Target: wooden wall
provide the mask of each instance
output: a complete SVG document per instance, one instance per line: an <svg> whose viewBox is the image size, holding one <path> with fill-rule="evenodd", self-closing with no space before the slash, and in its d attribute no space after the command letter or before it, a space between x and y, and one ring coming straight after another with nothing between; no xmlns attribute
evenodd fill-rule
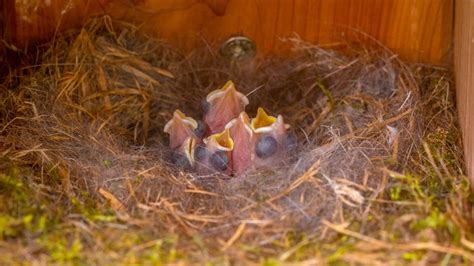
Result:
<svg viewBox="0 0 474 266"><path fill-rule="evenodd" d="M32 41L50 39L58 31L79 25L90 14L107 14L143 25L145 31L168 39L179 47L189 49L203 38L210 41L218 41L234 34L244 34L255 40L260 52L284 52L287 48L278 38L297 35L314 43L333 44L339 42L345 36L352 35L356 32L363 32L400 54L403 58L414 61L441 64L448 62L452 39L453 13L453 0L30 0L26 1L2 0L11 9L5 13L9 16L6 26L9 30L5 36L20 47Z"/></svg>
<svg viewBox="0 0 474 266"><path fill-rule="evenodd" d="M474 189L474 111L474 1L470 0L457 0L456 4L455 37L454 55L455 69L455 76L457 95L457 99L460 121L463 132L463 136L465 156L468 173L472 180L471 184Z"/></svg>

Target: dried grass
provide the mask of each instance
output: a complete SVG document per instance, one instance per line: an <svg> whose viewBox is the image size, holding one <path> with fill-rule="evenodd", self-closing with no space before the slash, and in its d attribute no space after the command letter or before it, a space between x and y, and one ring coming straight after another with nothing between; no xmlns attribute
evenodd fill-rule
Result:
<svg viewBox="0 0 474 266"><path fill-rule="evenodd" d="M376 250L425 250L449 254L473 260L471 252L435 243L436 239L426 243L394 244L383 233L387 227L399 223L408 208L426 208L425 202L395 200L388 194L407 176L399 173L422 170L428 179L434 171L441 181L459 180L463 165L459 156L446 163L442 155L423 142L428 134L449 134L438 131L444 123L457 124L449 102L439 102L438 94L444 94L449 80L425 78L430 71L410 68L385 50L363 50L348 46L350 52L344 55L291 38L294 50L290 58L263 57L243 62L230 62L222 58L208 45L185 57L163 42L138 34L136 27L104 17L90 21L79 34L60 38L45 51L40 65L23 68L17 84L5 83L8 89L3 92L1 131L3 147L2 156L13 164L30 170L42 192L55 198L59 206L70 206L71 198L81 202L92 201L101 209L113 208L118 218L113 224L158 238L169 234L181 237L178 248L198 260L209 258L196 250L195 243L198 236L212 255L226 254L233 260L259 261L260 256L274 256L283 261L293 257L298 250L312 243L331 243L341 233L370 244L372 251L363 253L376 261L385 259L374 255ZM177 170L167 160L166 136L161 129L176 107L195 117L200 117L200 101L208 92L221 86L228 80L233 80L241 91L248 94L251 104L247 110L262 106L274 114L283 114L287 122L293 125L300 141L297 154L285 164L265 172L251 173L244 177L202 176ZM65 220L90 230L98 227L67 210ZM469 228L466 218L456 202L451 202L453 213L463 228ZM134 245L130 252L139 252L157 244L153 241ZM455 138L448 147L458 150L447 153L461 156L459 144ZM432 92L422 91L428 81L439 81ZM99 240L89 240L89 248L102 250ZM347 254L342 260L353 262L364 257ZM290 235L295 246L285 248L278 244L288 241ZM357 225L356 232L348 230L349 224ZM258 249L257 255L243 247ZM93 260L104 263L102 257ZM378 232L371 237L362 235ZM457 194L466 202L464 194ZM400 235L408 241L412 237Z"/></svg>

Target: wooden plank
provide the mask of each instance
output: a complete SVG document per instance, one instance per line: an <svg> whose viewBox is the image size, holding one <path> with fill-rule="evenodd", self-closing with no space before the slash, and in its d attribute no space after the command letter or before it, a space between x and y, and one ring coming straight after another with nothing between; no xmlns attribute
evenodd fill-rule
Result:
<svg viewBox="0 0 474 266"><path fill-rule="evenodd" d="M32 0L28 1L0 0L15 4L5 6L3 12L8 22L5 26L8 28L9 35L3 37L19 47L25 47L28 43L33 42L48 40L55 37L56 33L71 28L80 26L84 20L90 16L103 13L109 0Z"/></svg>
<svg viewBox="0 0 474 266"><path fill-rule="evenodd" d="M188 1L180 0L163 0L157 1L145 0L143 4L127 8L117 7L108 10L119 17L143 24L146 31L169 39L183 48L193 47L199 40L199 36L211 41L221 40L236 33L242 33L255 40L259 49L264 52L282 53L289 47L278 39L293 36L295 33L306 40L316 43L328 44L341 41L345 36L352 35L356 32L365 32L358 37L363 37L366 33L398 53L404 58L414 61L446 64L452 41L453 0L384 0L293 0L226 0L218 1L220 13L213 12L212 3L204 1L197 1L192 4Z"/></svg>
<svg viewBox="0 0 474 266"><path fill-rule="evenodd" d="M459 113L459 117L463 135L465 158L467 170L472 182L471 185L474 190L474 158L473 154L474 150L474 1L470 0L458 0L456 4L455 37L454 53L455 71L455 78L457 94L457 101Z"/></svg>
<svg viewBox="0 0 474 266"><path fill-rule="evenodd" d="M15 28L14 22L15 24L15 17L9 15L14 8L15 2L14 4L14 0L3 0L5 1L0 1L0 37L2 37L5 39L9 40L14 32L16 27ZM4 48L5 43L1 43L0 46Z"/></svg>
<svg viewBox="0 0 474 266"><path fill-rule="evenodd" d="M255 40L259 51L266 53L283 53L289 48L279 39L297 34L304 39L312 42L325 44L336 43L356 32L363 32L400 54L403 58L413 61L440 64L446 64L452 40L453 0L275 0L115 0L37 0L35 1L15 1L16 7L11 13L15 18L11 26L15 28L12 38L17 45L24 45L32 40L52 38L56 31L78 25L90 14L110 14L114 17L124 19L143 25L143 29L149 33L169 39L175 45L184 49L190 49L203 39L213 42L222 40L234 34L245 34Z"/></svg>

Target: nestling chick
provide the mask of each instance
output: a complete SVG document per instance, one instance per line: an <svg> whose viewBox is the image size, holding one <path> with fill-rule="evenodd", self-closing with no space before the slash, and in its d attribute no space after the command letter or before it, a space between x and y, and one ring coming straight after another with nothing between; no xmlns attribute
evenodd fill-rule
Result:
<svg viewBox="0 0 474 266"><path fill-rule="evenodd" d="M274 168L287 158L288 152L296 147L296 136L288 131L290 126L284 123L282 115L276 117L268 115L263 108L258 108L257 116L251 120L244 110L249 103L247 97L236 90L232 81L228 81L221 89L209 93L203 106L205 111L203 121L197 121L178 110L174 112L173 117L165 126L164 131L170 134L170 147L172 151L171 160L177 167L188 170L195 170L200 174L210 174L218 172L230 175L234 174L241 175L250 170L262 168Z"/></svg>
<svg viewBox="0 0 474 266"><path fill-rule="evenodd" d="M215 134L223 131L227 123L233 119L239 116L240 113L245 110L245 106L249 104L248 98L242 93L237 91L233 82L229 80L222 88L211 92L207 95L206 100L203 104L204 114L204 122L208 128L208 134Z"/></svg>
<svg viewBox="0 0 474 266"><path fill-rule="evenodd" d="M249 170L252 164L254 150L253 146L254 142L253 140L254 134L250 124L250 120L248 116L245 112L241 112L239 116L231 121L226 125L226 129L229 129L231 137L234 143L234 148L232 151L232 156L233 170L236 175L240 175L244 173Z"/></svg>
<svg viewBox="0 0 474 266"><path fill-rule="evenodd" d="M253 162L256 167L275 167L278 163L286 158L287 153L296 147L296 139L295 135L288 132L290 125L284 123L283 117L279 115L276 117L267 115L263 108L258 108L257 115L251 122L251 126L254 133L253 144L254 142L254 154L255 156Z"/></svg>
<svg viewBox="0 0 474 266"><path fill-rule="evenodd" d="M190 137L197 138L195 131L198 127L198 122L191 117L187 117L184 113L179 110L176 110L173 115L173 116L166 124L164 128L164 132L168 133L170 136L169 141L169 145L171 149L175 149L182 145L187 138Z"/></svg>
<svg viewBox="0 0 474 266"><path fill-rule="evenodd" d="M173 115L172 119L165 124L164 131L170 135L169 141L169 145L172 150L171 159L174 164L182 168L188 169L188 170L192 168L194 164L194 146L199 142L200 142L196 132L199 128L199 124L192 117L187 117L184 113L179 110L176 110Z"/></svg>
<svg viewBox="0 0 474 266"><path fill-rule="evenodd" d="M196 139L191 137L188 137L183 143L183 144L173 151L171 155L171 162L179 168L189 171L194 170L195 166L194 151L195 151L196 143Z"/></svg>
<svg viewBox="0 0 474 266"><path fill-rule="evenodd" d="M205 139L204 138L204 143L197 145L194 150L194 158L196 165L196 169L199 174L210 174L216 172L220 172L225 173L230 175L232 172L232 151L234 148L234 142L230 136L230 133L228 129L226 129L220 133L214 134Z"/></svg>

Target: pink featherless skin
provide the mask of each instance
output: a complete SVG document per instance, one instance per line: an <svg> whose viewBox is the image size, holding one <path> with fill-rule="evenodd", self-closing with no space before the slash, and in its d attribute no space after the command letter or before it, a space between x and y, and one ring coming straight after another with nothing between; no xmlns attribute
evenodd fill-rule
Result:
<svg viewBox="0 0 474 266"><path fill-rule="evenodd" d="M213 91L206 96L206 103L207 105L203 119L208 128L208 134L215 134L223 131L227 123L229 123L233 119L238 117L241 112L245 110L245 106L248 105L248 100L246 96L240 92L237 91L232 81L228 81L221 89Z"/></svg>
<svg viewBox="0 0 474 266"><path fill-rule="evenodd" d="M176 110L174 113L172 118L167 123L164 128L164 132L168 133L170 135L169 140L170 148L175 149L181 146L188 137L196 138L194 131L198 125L196 121L192 118L187 116L179 110Z"/></svg>
<svg viewBox="0 0 474 266"><path fill-rule="evenodd" d="M200 143L200 139L196 136L195 131L198 127L198 123L192 118L187 116L179 110L176 110L173 115L173 116L166 124L163 131L169 134L169 145L172 150L170 156L171 154L171 161L177 166L184 169L190 170L194 168L194 150L196 144Z"/></svg>
<svg viewBox="0 0 474 266"><path fill-rule="evenodd" d="M233 140L234 144L234 148L232 151L232 160L233 170L236 175L241 175L250 169L252 165L254 149L253 148L253 132L250 125L250 120L248 116L244 111L238 117L234 119L226 125L226 128L230 130L230 135Z"/></svg>

